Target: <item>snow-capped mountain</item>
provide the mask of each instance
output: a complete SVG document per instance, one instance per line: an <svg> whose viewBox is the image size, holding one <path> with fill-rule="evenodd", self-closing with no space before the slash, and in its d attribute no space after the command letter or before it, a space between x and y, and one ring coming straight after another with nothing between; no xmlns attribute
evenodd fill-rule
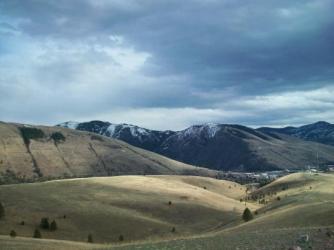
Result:
<svg viewBox="0 0 334 250"><path fill-rule="evenodd" d="M76 129L78 127L79 123L74 121L69 121L62 123L56 126L59 126L72 129Z"/></svg>
<svg viewBox="0 0 334 250"><path fill-rule="evenodd" d="M128 124L116 124L100 121L82 122L84 123L68 122L58 125L64 127L91 132L117 139L122 140L132 145L161 154L174 159L187 163L214 169L225 170L253 171L260 170L270 170L290 168L294 169L317 165L318 161L322 164L330 164L334 163L334 147L315 143L303 140L305 136L325 135L324 129L328 130L331 126L322 122L305 126L300 129L291 127L282 129L284 133L280 131L272 131L268 128L254 129L239 125L216 124L210 123L199 125L195 125L180 131L161 131L151 130ZM295 138L299 135L302 139ZM289 133L296 136L290 136Z"/></svg>
<svg viewBox="0 0 334 250"><path fill-rule="evenodd" d="M184 130L176 132L175 135L176 136L181 139L185 139L191 137L200 137L213 138L216 134L221 128L221 125L212 123L206 123L208 124L199 125L195 125L188 128Z"/></svg>
<svg viewBox="0 0 334 250"><path fill-rule="evenodd" d="M78 123L74 122L67 122L57 125L58 126L85 131L91 132L117 139L122 140L132 145L136 146L152 151L156 151L155 149L159 147L164 140L175 132L169 131L159 131L151 130L129 124L114 124L109 122L99 121L91 121L89 122Z"/></svg>
<svg viewBox="0 0 334 250"><path fill-rule="evenodd" d="M298 127L271 128L266 127L260 128L258 130L268 134L271 133L280 133L285 134L299 138L304 140L313 141L325 144L334 146L334 124L331 124L327 122L321 121L315 123Z"/></svg>

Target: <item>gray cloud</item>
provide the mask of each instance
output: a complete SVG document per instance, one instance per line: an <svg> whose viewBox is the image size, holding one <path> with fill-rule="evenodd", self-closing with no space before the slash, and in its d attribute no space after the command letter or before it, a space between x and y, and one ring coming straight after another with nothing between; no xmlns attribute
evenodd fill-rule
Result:
<svg viewBox="0 0 334 250"><path fill-rule="evenodd" d="M333 1L287 1L262 0L248 1L223 0L156 1L86 0L28 1L4 0L0 2L0 66L1 119L26 122L51 124L70 119L104 119L112 121L126 118L126 121L155 128L167 128L161 119L170 117L168 125L171 129L204 122L224 122L243 123L247 125L277 125L290 123L297 124L321 120L334 121L328 110L332 103L309 93L333 93L334 79L334 34ZM287 107L281 104L294 99ZM305 105L316 101L317 105ZM309 96L305 100L298 96Z"/></svg>

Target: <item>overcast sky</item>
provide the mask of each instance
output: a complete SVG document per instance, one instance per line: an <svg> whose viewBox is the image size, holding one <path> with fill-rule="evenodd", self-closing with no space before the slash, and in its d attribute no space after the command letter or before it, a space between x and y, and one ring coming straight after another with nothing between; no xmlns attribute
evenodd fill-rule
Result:
<svg viewBox="0 0 334 250"><path fill-rule="evenodd" d="M67 120L84 121L98 119L117 123L126 122L154 129L182 129L190 125L209 122L222 123L237 123L255 127L264 125L279 126L304 124L322 120L334 123L334 1L330 0L251 0L137 0L0 0L0 120L27 123L53 125Z"/></svg>

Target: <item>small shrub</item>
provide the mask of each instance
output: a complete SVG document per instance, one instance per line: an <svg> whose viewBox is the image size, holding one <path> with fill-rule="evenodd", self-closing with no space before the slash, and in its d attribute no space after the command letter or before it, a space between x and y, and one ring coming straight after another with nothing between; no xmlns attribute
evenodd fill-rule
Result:
<svg viewBox="0 0 334 250"><path fill-rule="evenodd" d="M119 236L119 241L124 241L124 236L122 235Z"/></svg>
<svg viewBox="0 0 334 250"><path fill-rule="evenodd" d="M177 232L176 231L176 228L174 226L171 231L173 233Z"/></svg>
<svg viewBox="0 0 334 250"><path fill-rule="evenodd" d="M41 219L40 223L40 227L43 229L49 229L50 228L50 224L49 223L48 218L45 218L45 217Z"/></svg>
<svg viewBox="0 0 334 250"><path fill-rule="evenodd" d="M53 220L50 225L50 231L56 231L57 229L57 224L55 220Z"/></svg>
<svg viewBox="0 0 334 250"><path fill-rule="evenodd" d="M3 205L0 201L0 219L5 217L5 210Z"/></svg>
<svg viewBox="0 0 334 250"><path fill-rule="evenodd" d="M16 237L17 234L16 233L14 230L11 230L9 235L11 236L9 237Z"/></svg>
<svg viewBox="0 0 334 250"><path fill-rule="evenodd" d="M20 225L24 226L26 224L24 223L26 222L22 221L21 220Z"/></svg>
<svg viewBox="0 0 334 250"><path fill-rule="evenodd" d="M258 215L258 211L257 210L253 213L256 215Z"/></svg>
<svg viewBox="0 0 334 250"><path fill-rule="evenodd" d="M100 136L96 135L92 135L91 138L91 140L94 140L103 142L105 140Z"/></svg>
<svg viewBox="0 0 334 250"><path fill-rule="evenodd" d="M280 196L277 196L276 200L277 198L277 201L279 201L281 200Z"/></svg>
<svg viewBox="0 0 334 250"><path fill-rule="evenodd" d="M87 242L92 243L93 243L93 238L92 234L88 234L87 241Z"/></svg>
<svg viewBox="0 0 334 250"><path fill-rule="evenodd" d="M66 140L65 136L60 132L56 132L52 133L51 138L55 141L53 142L58 143L62 142Z"/></svg>
<svg viewBox="0 0 334 250"><path fill-rule="evenodd" d="M171 206L172 204L171 200L170 202L169 200L168 205Z"/></svg>
<svg viewBox="0 0 334 250"><path fill-rule="evenodd" d="M249 208L245 208L244 213L243 211L242 219L247 222L248 221L252 220L253 219L253 215Z"/></svg>
<svg viewBox="0 0 334 250"><path fill-rule="evenodd" d="M205 186L202 188L206 190L208 188Z"/></svg>
<svg viewBox="0 0 334 250"><path fill-rule="evenodd" d="M63 218L66 219L66 215L63 215Z"/></svg>
<svg viewBox="0 0 334 250"><path fill-rule="evenodd" d="M37 229L35 229L33 236L33 238L42 238L42 236L39 230Z"/></svg>

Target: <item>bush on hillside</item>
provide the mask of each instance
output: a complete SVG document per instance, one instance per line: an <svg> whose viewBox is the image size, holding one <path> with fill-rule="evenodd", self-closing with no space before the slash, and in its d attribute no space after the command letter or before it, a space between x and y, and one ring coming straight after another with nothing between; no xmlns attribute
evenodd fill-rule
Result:
<svg viewBox="0 0 334 250"><path fill-rule="evenodd" d="M124 236L122 235L119 236L119 241L123 241L124 240Z"/></svg>
<svg viewBox="0 0 334 250"><path fill-rule="evenodd" d="M9 237L16 237L16 232L13 230L11 230L9 235L11 236Z"/></svg>
<svg viewBox="0 0 334 250"><path fill-rule="evenodd" d="M100 136L96 135L92 135L91 138L91 140L94 140L103 142L105 140Z"/></svg>
<svg viewBox="0 0 334 250"><path fill-rule="evenodd" d="M49 229L50 228L50 224L49 223L48 218L45 218L45 217L41 219L40 223L40 227L43 229Z"/></svg>
<svg viewBox="0 0 334 250"><path fill-rule="evenodd" d="M253 215L249 208L245 208L244 213L243 211L242 219L247 222L248 221L252 220L253 219Z"/></svg>
<svg viewBox="0 0 334 250"><path fill-rule="evenodd" d="M5 210L3 205L0 201L0 219L5 217Z"/></svg>
<svg viewBox="0 0 334 250"><path fill-rule="evenodd" d="M40 139L45 137L45 136L44 132L40 129L28 127L21 127L19 128L22 135L24 141L26 145L29 145L31 139Z"/></svg>
<svg viewBox="0 0 334 250"><path fill-rule="evenodd" d="M87 242L92 243L93 243L93 238L92 234L88 234L87 241Z"/></svg>
<svg viewBox="0 0 334 250"><path fill-rule="evenodd" d="M39 230L37 229L35 229L33 236L33 238L42 238L42 236Z"/></svg>
<svg viewBox="0 0 334 250"><path fill-rule="evenodd" d="M51 134L51 139L53 139L55 143L57 143L64 142L66 139L64 135L60 132L55 132Z"/></svg>
<svg viewBox="0 0 334 250"><path fill-rule="evenodd" d="M56 231L57 229L57 224L55 220L53 220L50 225L50 231Z"/></svg>

